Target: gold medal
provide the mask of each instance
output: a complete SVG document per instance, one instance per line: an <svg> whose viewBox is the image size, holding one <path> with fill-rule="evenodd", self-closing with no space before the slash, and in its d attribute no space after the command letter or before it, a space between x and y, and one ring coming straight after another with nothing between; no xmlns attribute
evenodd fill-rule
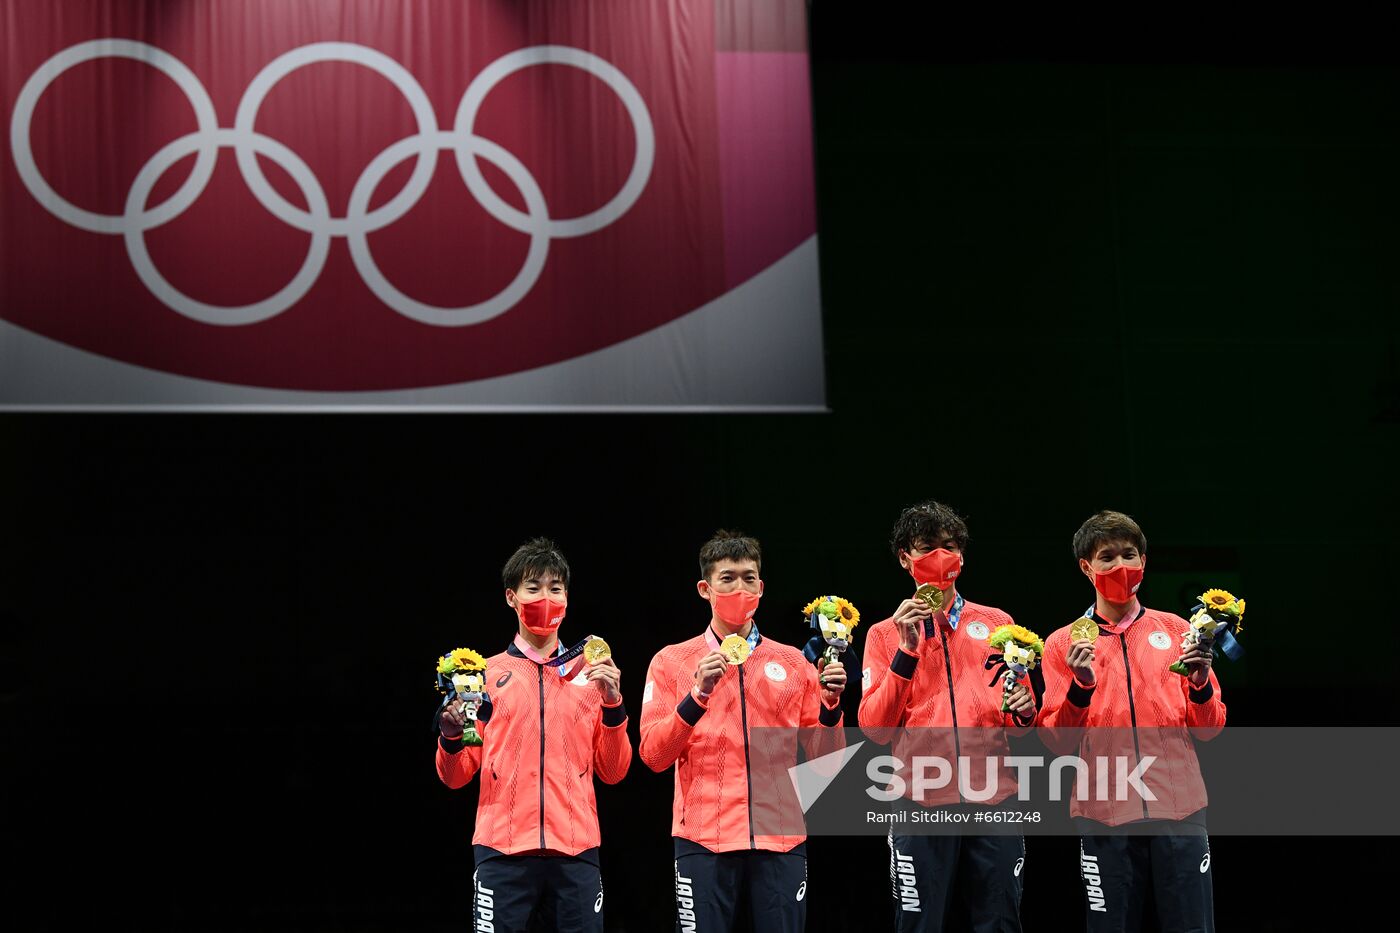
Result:
<svg viewBox="0 0 1400 933"><path fill-rule="evenodd" d="M1072 642L1084 640L1092 642L1096 640L1099 635L1099 626L1093 619L1086 617L1080 617L1070 625L1070 637Z"/></svg>
<svg viewBox="0 0 1400 933"><path fill-rule="evenodd" d="M923 584L916 589L915 597L921 601L932 611L937 612L942 608L944 600L944 591L931 584Z"/></svg>
<svg viewBox="0 0 1400 933"><path fill-rule="evenodd" d="M588 664L597 664L611 657L610 648L606 641L599 637L593 636L586 643L583 650L584 656Z"/></svg>
<svg viewBox="0 0 1400 933"><path fill-rule="evenodd" d="M719 649L730 665L742 665L752 651L746 639L736 634L728 635L720 644Z"/></svg>

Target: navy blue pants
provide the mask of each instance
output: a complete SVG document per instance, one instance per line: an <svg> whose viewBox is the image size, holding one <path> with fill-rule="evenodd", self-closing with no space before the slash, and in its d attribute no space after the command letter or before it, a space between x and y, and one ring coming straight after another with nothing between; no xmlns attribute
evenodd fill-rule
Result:
<svg viewBox="0 0 1400 933"><path fill-rule="evenodd" d="M901 933L936 933L952 927L969 927L978 933L1018 933L1022 930L1019 911L1023 888L1025 845L1021 835L903 835L890 833L889 840L891 862L890 869L896 928Z"/></svg>
<svg viewBox="0 0 1400 933"><path fill-rule="evenodd" d="M1086 929L1092 933L1116 933L1141 929L1147 904L1153 902L1158 925L1162 933L1210 933L1214 930L1212 877L1208 836L1203 826L1173 824L1171 833L1148 835L1105 834L1081 836L1080 873L1086 896Z"/></svg>
<svg viewBox="0 0 1400 933"><path fill-rule="evenodd" d="M562 930L600 933L604 930L603 913L603 891L599 866L582 859L564 856L510 856L502 855L479 861L473 875L473 930L479 933L524 933L528 930Z"/></svg>
<svg viewBox="0 0 1400 933"><path fill-rule="evenodd" d="M747 850L738 852L682 854L675 859L675 876L677 907L677 931L684 933L726 933L734 928L740 910L747 908L753 930L765 933L799 933L805 928L807 875L805 854Z"/></svg>

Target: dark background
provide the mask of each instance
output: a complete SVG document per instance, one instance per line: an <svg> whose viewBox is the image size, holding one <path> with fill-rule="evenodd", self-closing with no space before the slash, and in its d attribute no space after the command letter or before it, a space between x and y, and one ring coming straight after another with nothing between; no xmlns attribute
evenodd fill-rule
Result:
<svg viewBox="0 0 1400 933"><path fill-rule="evenodd" d="M717 526L739 527L763 539L767 593L758 617L768 637L801 641L800 605L831 589L852 599L872 623L888 614L910 587L884 543L901 507L933 495L963 510L973 531L962 591L1046 635L1082 611L1092 597L1070 554L1069 537L1087 514L1108 506L1135 514L1149 536L1145 602L1180 612L1203 586L1225 585L1249 599L1248 658L1219 668L1234 725L1396 723L1386 679L1347 639L1385 631L1393 570L1400 390L1395 307L1400 291L1400 80L1369 24L1213 14L1168 22L1028 21L1011 12L890 14L873 5L817 3L811 21L829 416L0 416L0 507L9 557L0 659L5 855L20 930L98 923L114 929L446 930L466 928L475 788L449 793L432 770L430 664L450 646L502 649L514 625L500 593L499 565L526 536L555 536L575 568L566 639L596 629L615 646L635 735L644 669L658 647L696 634L708 617L694 590L696 549ZM1213 838L1218 927L1287 930L1378 915L1362 892L1388 882L1388 840ZM673 921L669 828L672 779L636 762L623 785L598 788L609 923L615 930L665 930ZM813 839L810 929L883 929L888 913L887 852L881 839ZM1023 914L1029 929L1077 929L1082 908L1073 838L1030 839ZM1335 786L1298 806L1381 789Z"/></svg>

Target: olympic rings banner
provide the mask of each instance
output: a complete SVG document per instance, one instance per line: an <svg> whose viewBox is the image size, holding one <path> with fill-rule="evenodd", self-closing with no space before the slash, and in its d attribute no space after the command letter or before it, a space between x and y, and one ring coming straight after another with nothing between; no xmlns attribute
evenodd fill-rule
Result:
<svg viewBox="0 0 1400 933"><path fill-rule="evenodd" d="M796 410L825 407L804 0L512 0L0 0L0 87L8 128L0 157L0 408L175 409Z"/></svg>

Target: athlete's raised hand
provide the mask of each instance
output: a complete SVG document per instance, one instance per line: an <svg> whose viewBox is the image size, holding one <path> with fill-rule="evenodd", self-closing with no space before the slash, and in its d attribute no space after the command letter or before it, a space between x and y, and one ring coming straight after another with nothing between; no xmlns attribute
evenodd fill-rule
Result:
<svg viewBox="0 0 1400 933"><path fill-rule="evenodd" d="M834 706L838 703L847 681L846 671L840 661L826 662L824 657L818 659L818 667L819 679L822 689L824 702L829 706Z"/></svg>
<svg viewBox="0 0 1400 933"><path fill-rule="evenodd" d="M604 703L610 706L614 706L621 701L620 684L620 670L610 656L594 664L589 665L586 679L596 684L603 698Z"/></svg>
<svg viewBox="0 0 1400 933"><path fill-rule="evenodd" d="M1036 711L1033 693L1025 683L1018 682L1007 698L1007 704L1011 713L1018 719L1025 722L1033 718Z"/></svg>
<svg viewBox="0 0 1400 933"><path fill-rule="evenodd" d="M717 651L713 651L702 658L694 674L694 683L699 692L706 695L712 693L715 687L729 665L724 655Z"/></svg>
<svg viewBox="0 0 1400 933"><path fill-rule="evenodd" d="M1204 686L1208 680L1214 653L1202 643L1198 642L1182 653L1178 660L1187 667L1189 671L1188 678L1194 687L1200 688Z"/></svg>
<svg viewBox="0 0 1400 933"><path fill-rule="evenodd" d="M932 617L932 610L921 600L911 598L904 600L896 610L893 617L900 634L900 647L908 653L917 655L925 622Z"/></svg>
<svg viewBox="0 0 1400 933"><path fill-rule="evenodd" d="M1093 669L1094 657L1094 642L1086 639L1081 639L1072 643L1067 654L1067 663L1076 681L1086 687L1095 685L1095 677Z"/></svg>
<svg viewBox="0 0 1400 933"><path fill-rule="evenodd" d="M462 701L454 697L444 708L439 718L439 729L444 739L455 740L462 738L465 726L465 719L462 709Z"/></svg>

